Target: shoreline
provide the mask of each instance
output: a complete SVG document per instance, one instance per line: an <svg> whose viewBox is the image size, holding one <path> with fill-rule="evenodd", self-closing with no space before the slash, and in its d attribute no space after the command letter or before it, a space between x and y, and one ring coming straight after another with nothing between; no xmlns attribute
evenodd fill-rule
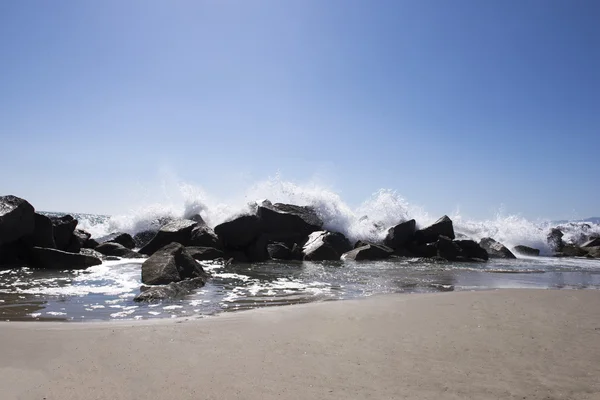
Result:
<svg viewBox="0 0 600 400"><path fill-rule="evenodd" d="M291 307L270 307L220 315L216 318L71 323L0 322L0 384L5 399L122 399L160 397L183 399L214 398L267 399L317 398L330 399L364 398L459 399L523 399L594 399L600 396L600 310L600 290L501 289L497 290L374 296L362 299L302 304Z"/></svg>

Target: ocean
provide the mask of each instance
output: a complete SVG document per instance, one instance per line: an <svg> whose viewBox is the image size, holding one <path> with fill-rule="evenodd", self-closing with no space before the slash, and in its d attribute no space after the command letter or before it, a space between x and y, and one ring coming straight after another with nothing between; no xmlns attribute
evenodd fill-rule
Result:
<svg viewBox="0 0 600 400"><path fill-rule="evenodd" d="M494 219L480 221L463 218L459 213L449 214L453 221L457 237L477 240L490 236L510 248L519 244L541 249L541 257L520 257L515 260L491 260L485 263L455 263L416 259L398 259L370 262L300 262L292 261L226 265L216 262L203 262L203 267L213 275L207 285L183 299L147 304L134 303L133 298L140 292L142 259L111 261L80 271L48 271L26 268L0 271L0 318L4 320L47 320L84 321L186 317L195 318L259 307L288 305L309 302L351 299L389 293L411 294L436 291L486 290L508 288L567 289L600 289L600 260L577 258L553 258L545 236L558 223L550 221L530 221L519 216L498 214ZM78 227L100 237L116 231L132 234L157 227L166 219L188 217L198 213L212 227L235 215L248 211L248 198L261 199L315 207L324 222L324 228L344 233L351 240L381 240L389 227L409 218L415 218L419 226L426 226L441 216L427 214L422 208L411 205L394 191L381 190L357 207L350 207L336 193L313 186L303 187L287 182L276 181L263 184L234 205L206 201L206 197L186 188L182 191L188 194L178 203L145 205L124 215L71 214L79 221ZM600 234L600 225L594 223L560 221L565 241L577 241L594 234ZM66 213L46 213L52 215L62 215Z"/></svg>

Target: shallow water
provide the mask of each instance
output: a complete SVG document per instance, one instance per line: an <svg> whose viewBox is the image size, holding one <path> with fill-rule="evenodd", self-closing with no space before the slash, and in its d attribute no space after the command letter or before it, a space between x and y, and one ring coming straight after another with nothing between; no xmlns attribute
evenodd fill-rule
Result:
<svg viewBox="0 0 600 400"><path fill-rule="evenodd" d="M150 304L135 303L133 299L140 291L141 260L126 260L109 262L81 271L45 271L26 268L0 271L0 318L4 320L53 320L76 321L192 317L198 317L236 310L320 301L351 299L377 294L496 289L507 288L600 289L600 260L576 259L561 259L541 257L512 260L492 260L486 263L452 263L424 261L419 259L400 259L372 262L271 262L225 266L218 263L203 263L204 268L214 275L207 285L182 299Z"/></svg>

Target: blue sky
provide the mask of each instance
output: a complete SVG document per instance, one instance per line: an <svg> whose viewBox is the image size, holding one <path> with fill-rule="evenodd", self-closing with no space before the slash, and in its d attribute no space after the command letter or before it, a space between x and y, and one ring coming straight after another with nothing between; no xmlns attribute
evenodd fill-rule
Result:
<svg viewBox="0 0 600 400"><path fill-rule="evenodd" d="M433 214L448 213L459 207L464 215L479 218L492 216L499 208L531 218L567 218L599 215L600 127L600 2L595 0L415 1L292 0L288 1L83 1L36 1L0 1L0 169L0 192L26 197L39 209L122 214L160 185L165 172L221 198L277 173L297 183L317 180L339 192L348 203L356 205L381 188L392 188Z"/></svg>

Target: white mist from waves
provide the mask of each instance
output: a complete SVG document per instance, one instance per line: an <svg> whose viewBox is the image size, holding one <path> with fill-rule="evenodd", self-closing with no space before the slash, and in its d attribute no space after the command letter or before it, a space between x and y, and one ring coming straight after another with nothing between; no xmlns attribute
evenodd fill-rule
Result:
<svg viewBox="0 0 600 400"><path fill-rule="evenodd" d="M96 238L114 232L126 232L132 234L146 230L158 229L167 218L188 218L196 214L201 215L208 225L213 227L237 215L250 213L254 203L267 199L274 203L286 203L314 207L324 222L324 229L342 232L352 241L361 240L379 241L385 237L388 228L400 222L413 218L421 228L434 222L440 215L431 216L420 207L411 204L393 190L380 190L357 207L352 207L333 191L315 183L299 184L275 178L255 183L228 202L218 200L206 194L201 188L184 183L170 186L165 202L143 205L125 215L114 216L101 220L80 220L80 228L87 230ZM553 226L549 221L533 222L519 216L498 213L494 219L481 221L465 219L458 211L449 215L454 222L456 232L478 241L484 237L491 237L511 248L520 244L540 249L544 255L552 253L545 238ZM600 225L592 225L589 229L582 224L563 224L564 241L573 241L585 234L600 233Z"/></svg>

